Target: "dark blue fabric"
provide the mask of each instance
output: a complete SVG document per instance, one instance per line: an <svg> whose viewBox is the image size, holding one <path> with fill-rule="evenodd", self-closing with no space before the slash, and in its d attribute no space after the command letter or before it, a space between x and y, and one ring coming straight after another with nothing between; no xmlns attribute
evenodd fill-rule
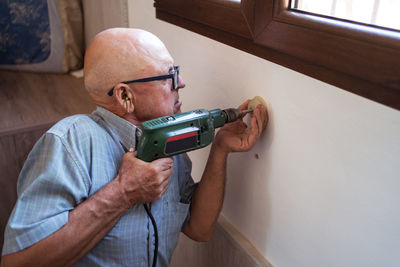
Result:
<svg viewBox="0 0 400 267"><path fill-rule="evenodd" d="M0 64L23 64L38 63L47 59L50 54L50 44L51 42L49 16L47 0L0 0Z"/></svg>

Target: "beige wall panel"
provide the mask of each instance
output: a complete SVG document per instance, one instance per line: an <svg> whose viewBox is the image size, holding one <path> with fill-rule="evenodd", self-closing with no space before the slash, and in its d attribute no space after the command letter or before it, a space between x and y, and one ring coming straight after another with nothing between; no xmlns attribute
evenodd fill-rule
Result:
<svg viewBox="0 0 400 267"><path fill-rule="evenodd" d="M127 0L83 0L84 18L85 41L87 46L95 35L101 31L108 28L119 27L129 27L128 16L128 5Z"/></svg>

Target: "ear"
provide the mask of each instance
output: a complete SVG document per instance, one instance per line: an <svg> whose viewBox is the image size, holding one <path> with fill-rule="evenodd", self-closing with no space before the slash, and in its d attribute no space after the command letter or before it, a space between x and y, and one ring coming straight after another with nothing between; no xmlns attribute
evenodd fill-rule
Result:
<svg viewBox="0 0 400 267"><path fill-rule="evenodd" d="M119 109L122 110L122 114L127 115L125 114L130 113L134 111L135 107L135 95L133 91L128 85L123 83L120 83L114 87L114 91L113 96L114 100L118 103Z"/></svg>

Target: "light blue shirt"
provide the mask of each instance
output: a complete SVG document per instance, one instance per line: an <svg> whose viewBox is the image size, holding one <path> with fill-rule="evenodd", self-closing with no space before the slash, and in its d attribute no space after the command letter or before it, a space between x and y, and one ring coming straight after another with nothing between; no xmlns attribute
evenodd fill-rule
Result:
<svg viewBox="0 0 400 267"><path fill-rule="evenodd" d="M138 129L134 125L99 106L91 115L75 115L62 120L41 137L29 155L20 174L17 187L18 199L6 228L2 255L19 251L30 246L52 234L68 222L68 213L108 183L116 176L126 150L135 147L135 134ZM150 266L153 258L154 240L153 227L141 203L130 208L120 219L112 229L90 252L77 262L74 266ZM192 194L196 186L191 177L191 163L186 153L174 157L174 170L167 190L160 199L152 203L151 211L157 223L159 239L157 266L168 266L180 233L189 216L189 207Z"/></svg>

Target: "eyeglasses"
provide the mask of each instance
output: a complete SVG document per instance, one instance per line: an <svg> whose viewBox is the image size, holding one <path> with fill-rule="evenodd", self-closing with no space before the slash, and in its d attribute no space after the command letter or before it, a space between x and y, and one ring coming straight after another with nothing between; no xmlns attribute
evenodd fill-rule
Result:
<svg viewBox="0 0 400 267"><path fill-rule="evenodd" d="M180 67L175 65L173 71L169 74L166 75L156 76L145 78L138 79L136 80L127 81L121 82L125 84L143 82L147 82L161 80L168 79L172 79L172 85L174 90L176 90L178 88L179 78L179 73ZM115 88L112 88L108 93L109 97L113 95L113 89Z"/></svg>

